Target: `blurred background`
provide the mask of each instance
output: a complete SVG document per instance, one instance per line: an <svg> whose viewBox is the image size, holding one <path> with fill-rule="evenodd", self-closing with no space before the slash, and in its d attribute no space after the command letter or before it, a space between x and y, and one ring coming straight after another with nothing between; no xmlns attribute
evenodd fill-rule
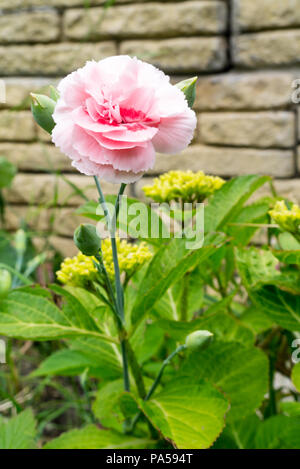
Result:
<svg viewBox="0 0 300 469"><path fill-rule="evenodd" d="M96 198L92 180L75 172L68 158L64 156L52 145L49 136L35 126L29 108L29 91L44 92L49 84L57 84L62 77L93 59L97 60L116 54L129 54L152 63L169 74L174 82L190 76L199 75L195 109L198 115L199 124L192 145L179 155L158 156L154 170L128 189L132 196L142 197L141 188L154 176L171 169L183 169L200 170L227 178L234 175L257 173L273 175L274 185L280 194L300 203L300 153L298 145L300 137L300 125L297 102L300 96L296 79L300 76L300 0L182 0L176 1L146 0L0 0L0 80L5 83L6 96L2 93L0 108L0 153L19 169L9 188L2 190L6 205L4 228L14 232L23 222L32 230L36 243L45 240L64 255L73 255L74 247L71 238L80 218L73 211L87 197ZM115 187L105 184L104 192L115 192Z"/></svg>

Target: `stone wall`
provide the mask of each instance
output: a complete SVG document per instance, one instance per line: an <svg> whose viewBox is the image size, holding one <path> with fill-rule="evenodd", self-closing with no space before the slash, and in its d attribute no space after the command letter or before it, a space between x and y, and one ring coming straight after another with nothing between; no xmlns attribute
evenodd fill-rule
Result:
<svg viewBox="0 0 300 469"><path fill-rule="evenodd" d="M97 60L118 53L135 55L156 65L171 75L175 81L195 74L199 75L196 107L199 123L192 146L178 156L158 156L155 169L139 182L128 189L132 195L142 197L141 188L152 176L171 169L183 169L202 170L225 177L248 173L260 173L274 176L276 188L300 204L300 153L297 149L300 136L300 122L297 105L292 101L293 83L300 75L300 0L117 0L111 8L103 8L105 0L0 0L0 78L6 82L6 102L0 105L0 153L18 165L19 172L6 196L8 201L7 228L14 230L22 217L38 232L51 232L51 242L65 253L72 254L73 247L69 240L79 220L74 214L74 208L82 202L82 197L74 188L73 183L89 197L96 197L92 179L73 172L70 162L51 144L47 135L35 126L28 108L28 92L41 91L50 83L56 84L59 79L92 58ZM113 192L116 187L105 184L105 191Z"/></svg>

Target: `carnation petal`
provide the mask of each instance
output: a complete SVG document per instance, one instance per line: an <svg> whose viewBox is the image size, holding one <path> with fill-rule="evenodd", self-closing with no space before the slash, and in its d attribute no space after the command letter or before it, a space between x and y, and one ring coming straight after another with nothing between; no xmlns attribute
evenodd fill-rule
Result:
<svg viewBox="0 0 300 469"><path fill-rule="evenodd" d="M132 171L136 173L149 170L149 169L153 168L155 161L155 151L153 146L150 141L145 147L137 147L125 150L103 150L105 155L107 159L112 165L115 169L123 171Z"/></svg>
<svg viewBox="0 0 300 469"><path fill-rule="evenodd" d="M156 151L163 153L174 153L179 152L186 148L192 140L197 121L194 111L193 111L188 108L183 114L162 119L158 129L158 133L154 137L152 141Z"/></svg>

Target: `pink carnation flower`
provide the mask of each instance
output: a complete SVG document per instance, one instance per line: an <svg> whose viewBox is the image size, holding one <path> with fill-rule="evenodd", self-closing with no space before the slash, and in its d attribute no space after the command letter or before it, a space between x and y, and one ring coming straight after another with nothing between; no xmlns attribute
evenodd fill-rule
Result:
<svg viewBox="0 0 300 469"><path fill-rule="evenodd" d="M91 61L62 80L58 87L60 94L53 117L56 125L52 133L52 140L61 150L73 160L72 165L86 175L98 176L112 183L127 183L136 181L148 170L154 167L155 159L155 152L168 153L176 153L186 148L192 139L196 123L195 113L189 108L183 92L170 84L169 77L151 65L128 56L114 56L97 62Z"/></svg>

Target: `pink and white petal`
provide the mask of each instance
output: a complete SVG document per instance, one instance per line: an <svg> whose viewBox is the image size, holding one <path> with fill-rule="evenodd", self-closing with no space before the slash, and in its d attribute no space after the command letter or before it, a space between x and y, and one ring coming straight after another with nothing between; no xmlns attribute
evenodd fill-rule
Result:
<svg viewBox="0 0 300 469"><path fill-rule="evenodd" d="M121 125L112 123L113 124L95 122L82 108L76 108L72 113L72 117L75 124L84 129L89 130L95 132L104 132L121 131L121 130L126 131L126 126Z"/></svg>
<svg viewBox="0 0 300 469"><path fill-rule="evenodd" d="M105 165L97 164L93 162L88 159L82 159L84 160L73 161L72 165L82 173L89 176L96 176L109 182L117 184L124 183L132 183L137 181L143 176L143 172L137 173L122 171L115 170L111 165Z"/></svg>
<svg viewBox="0 0 300 469"><path fill-rule="evenodd" d="M85 89L85 85L78 72L79 71L75 71L68 75L60 82L58 86L58 90L60 94L60 98L64 101L67 106L74 109L75 108L82 105L87 97L89 96Z"/></svg>
<svg viewBox="0 0 300 469"><path fill-rule="evenodd" d="M103 150L109 162L116 170L127 171L131 171L135 173L143 172L153 168L155 161L155 151L153 146L150 141L145 148L140 147L136 147L131 149L123 150Z"/></svg>
<svg viewBox="0 0 300 469"><path fill-rule="evenodd" d="M87 158L83 158L72 162L72 166L82 173L88 176L97 176L99 171L99 165L96 164L91 161Z"/></svg>
<svg viewBox="0 0 300 469"><path fill-rule="evenodd" d="M108 165L101 165L101 167L99 167L99 171L98 175L100 178L112 183L116 184L125 183L127 184L135 182L141 178L143 176L144 172L135 173L131 171L120 171L113 168L112 166Z"/></svg>
<svg viewBox="0 0 300 469"><path fill-rule="evenodd" d="M117 150L133 148L137 146L137 142L130 142L116 141L105 137L104 134L96 133L97 132L86 131L89 135L95 139L101 146L110 150ZM146 143L138 143L138 146L143 147L144 147L148 144Z"/></svg>
<svg viewBox="0 0 300 469"><path fill-rule="evenodd" d="M147 117L152 110L155 99L155 90L152 88L138 87L140 88L134 88L131 92L128 97L124 99L119 103L121 108L130 109L134 109L137 111L142 111ZM157 115L157 120L160 117Z"/></svg>
<svg viewBox="0 0 300 469"><path fill-rule="evenodd" d="M175 86L170 85L163 87L156 90L156 94L157 104L161 118L165 117L169 117L184 113L186 109L189 109L184 93Z"/></svg>
<svg viewBox="0 0 300 469"><path fill-rule="evenodd" d="M72 121L65 120L65 121L55 126L52 132L52 141L61 151L72 159L77 160L81 158L81 156L78 152L73 146L73 142L75 137L75 131L76 133L75 127Z"/></svg>
<svg viewBox="0 0 300 469"><path fill-rule="evenodd" d="M81 156L81 158L88 158L92 161L98 164L106 164L110 162L105 155L104 148L100 145L98 141L90 135L84 130L78 127L76 133L76 138L73 143L74 148Z"/></svg>
<svg viewBox="0 0 300 469"><path fill-rule="evenodd" d="M144 142L151 141L158 131L157 127L153 127L138 123L133 123L131 124L125 124L121 127L126 127L126 130L117 129L110 132L104 136L114 141L139 142Z"/></svg>
<svg viewBox="0 0 300 469"><path fill-rule="evenodd" d="M159 127L158 132L152 140L154 147L157 152L166 153L170 154L180 152L188 146L192 140L197 123L196 114L190 109L188 108L183 114L176 116L165 118L162 119Z"/></svg>

